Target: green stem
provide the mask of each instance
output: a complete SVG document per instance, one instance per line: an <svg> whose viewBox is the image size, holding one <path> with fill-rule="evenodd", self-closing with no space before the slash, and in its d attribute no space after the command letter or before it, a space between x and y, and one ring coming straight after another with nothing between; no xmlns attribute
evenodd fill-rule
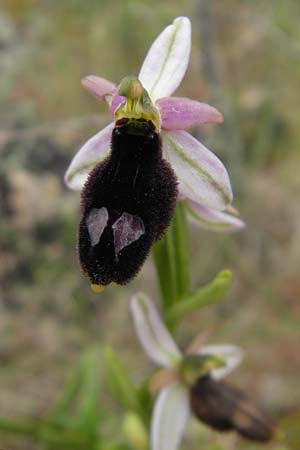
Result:
<svg viewBox="0 0 300 450"><path fill-rule="evenodd" d="M186 216L186 211L184 202L179 202L176 209L172 225L173 233L173 243L175 252L175 256L177 289L177 300L188 293L190 288L189 260L189 249L188 228Z"/></svg>
<svg viewBox="0 0 300 450"><path fill-rule="evenodd" d="M161 293L162 305L163 312L167 311L170 304L172 304L174 299L176 295L175 289L176 287L174 283L172 283L172 277L170 273L169 266L169 259L168 261L169 254L167 248L166 237L156 243L153 248L153 253L156 271L159 283Z"/></svg>
<svg viewBox="0 0 300 450"><path fill-rule="evenodd" d="M185 206L183 202L178 202L172 222L163 239L155 244L153 251L155 265L160 287L162 299L162 304L164 315L167 315L168 310L184 295L188 294L189 288L189 255L188 232L186 217Z"/></svg>
<svg viewBox="0 0 300 450"><path fill-rule="evenodd" d="M176 253L174 244L173 227L172 224L170 228L164 237L165 246L168 268L168 289L172 291L173 293L171 300L168 306L176 301L177 295L177 274Z"/></svg>

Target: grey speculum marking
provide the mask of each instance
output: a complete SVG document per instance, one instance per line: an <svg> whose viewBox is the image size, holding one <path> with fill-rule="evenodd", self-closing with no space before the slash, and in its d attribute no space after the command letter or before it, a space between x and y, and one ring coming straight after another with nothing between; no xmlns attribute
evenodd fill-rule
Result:
<svg viewBox="0 0 300 450"><path fill-rule="evenodd" d="M117 257L121 250L137 240L145 233L144 223L140 217L132 215L124 211L121 215L112 225L114 239L115 255ZM93 208L90 212L86 220L88 230L92 247L98 244L103 233L108 223L109 215L107 208L103 207L101 209Z"/></svg>
<svg viewBox="0 0 300 450"><path fill-rule="evenodd" d="M99 209L97 208L92 208L86 220L86 222L92 246L97 245L106 226L108 222L109 217L107 209L103 207Z"/></svg>
<svg viewBox="0 0 300 450"><path fill-rule="evenodd" d="M122 213L122 214L115 222L112 226L113 230L114 240L115 254L117 258L117 256L121 250L137 240L145 233L145 229L144 224L141 218L130 214L125 212Z"/></svg>

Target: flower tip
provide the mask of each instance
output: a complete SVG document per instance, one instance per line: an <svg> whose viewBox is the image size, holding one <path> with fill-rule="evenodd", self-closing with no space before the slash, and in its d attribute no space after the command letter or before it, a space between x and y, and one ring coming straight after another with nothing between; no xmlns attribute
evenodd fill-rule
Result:
<svg viewBox="0 0 300 450"><path fill-rule="evenodd" d="M231 205L228 205L226 208L226 212L227 212L236 217L240 217L240 213L239 210Z"/></svg>
<svg viewBox="0 0 300 450"><path fill-rule="evenodd" d="M215 110L215 123L219 123L220 124L224 122L224 119L222 113L221 113L217 110Z"/></svg>
<svg viewBox="0 0 300 450"><path fill-rule="evenodd" d="M79 173L78 176L74 176L74 174L73 170L71 166L70 165L64 176L64 181L67 186L72 190L77 191L81 191L82 188L85 181L81 175Z"/></svg>
<svg viewBox="0 0 300 450"><path fill-rule="evenodd" d="M97 77L92 75L88 75L81 78L80 83L81 81L81 84L85 89L90 91L91 87L92 86L96 84L96 82L95 78L97 78Z"/></svg>
<svg viewBox="0 0 300 450"><path fill-rule="evenodd" d="M174 19L173 24L176 25L181 23L181 25L187 28L191 28L191 20L186 16L179 16Z"/></svg>
<svg viewBox="0 0 300 450"><path fill-rule="evenodd" d="M92 82L92 80L94 76L92 75L89 75L82 77L80 80L81 83L84 88L86 88L87 85Z"/></svg>
<svg viewBox="0 0 300 450"><path fill-rule="evenodd" d="M245 222L240 219L236 219L239 221L236 224L235 229L233 229L233 231L237 231L242 230L247 226Z"/></svg>
<svg viewBox="0 0 300 450"><path fill-rule="evenodd" d="M246 224L243 220L240 219L240 214L239 210L232 206L233 205L228 205L226 208L226 212L230 214L234 221L234 224L233 231L238 230L244 229L247 225Z"/></svg>
<svg viewBox="0 0 300 450"><path fill-rule="evenodd" d="M91 284L91 286L90 286L92 291L95 293L98 293L96 294L103 292L103 290L104 290L106 286L101 285L97 284Z"/></svg>

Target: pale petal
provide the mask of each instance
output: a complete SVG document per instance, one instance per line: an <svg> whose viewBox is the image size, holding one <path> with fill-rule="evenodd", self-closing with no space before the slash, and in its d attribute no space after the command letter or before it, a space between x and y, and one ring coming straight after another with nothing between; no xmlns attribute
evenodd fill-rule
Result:
<svg viewBox="0 0 300 450"><path fill-rule="evenodd" d="M203 355L210 354L214 354L219 356L223 358L226 362L226 367L222 368L214 369L212 371L212 375L215 380L219 380L225 377L233 371L241 362L243 358L243 352L241 348L237 346L226 344L221 345L208 345L203 347L199 353L199 354Z"/></svg>
<svg viewBox="0 0 300 450"><path fill-rule="evenodd" d="M92 75L90 75L81 79L81 82L82 86L98 99L102 101L105 100L106 95L111 95L115 93L117 89L116 85L112 82L100 77Z"/></svg>
<svg viewBox="0 0 300 450"><path fill-rule="evenodd" d="M216 232L232 232L240 230L245 227L245 223L240 219L227 213L219 211L189 200L186 204L186 207L189 214L189 217L193 223L205 229Z"/></svg>
<svg viewBox="0 0 300 450"><path fill-rule="evenodd" d="M65 175L65 183L72 189L77 190L81 190L87 178L88 174L96 164L105 159L109 152L112 132L115 123L111 123L87 141L75 155Z"/></svg>
<svg viewBox="0 0 300 450"><path fill-rule="evenodd" d="M186 98L167 97L157 100L156 104L160 112L162 123L162 128L166 130L181 130L189 128L196 125L214 123L221 123L223 120L222 114L213 107L207 104L196 101Z"/></svg>
<svg viewBox="0 0 300 450"><path fill-rule="evenodd" d="M162 390L155 401L151 425L151 450L176 450L179 448L190 414L190 408L189 391L183 384L177 384Z"/></svg>
<svg viewBox="0 0 300 450"><path fill-rule="evenodd" d="M191 44L191 24L189 19L185 17L177 17L172 24L166 27L153 43L144 61L138 77L150 95L153 100L171 95L179 85L183 78L186 71L189 59Z"/></svg>
<svg viewBox="0 0 300 450"><path fill-rule="evenodd" d="M119 105L125 101L125 97L123 96L119 96L117 93L113 95L111 99L110 110L112 114L113 114Z"/></svg>
<svg viewBox="0 0 300 450"><path fill-rule="evenodd" d="M164 366L168 366L176 364L181 358L181 354L167 329L160 318L154 305L146 295L142 293L137 293L131 300L131 310L136 331L140 341L145 351L152 360L159 365Z"/></svg>
<svg viewBox="0 0 300 450"><path fill-rule="evenodd" d="M225 209L226 205L230 204L232 200L232 192L228 174L222 162L214 154L187 132L183 131L162 131L164 156L169 160L177 176L179 183L179 190L182 196L214 209L221 210Z"/></svg>

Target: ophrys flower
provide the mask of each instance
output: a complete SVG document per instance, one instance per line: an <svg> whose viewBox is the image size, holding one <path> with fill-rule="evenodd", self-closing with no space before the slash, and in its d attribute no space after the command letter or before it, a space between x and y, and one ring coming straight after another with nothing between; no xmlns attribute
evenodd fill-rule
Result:
<svg viewBox="0 0 300 450"><path fill-rule="evenodd" d="M182 353L177 346L172 337L160 318L154 305L145 294L141 293L134 296L131 301L131 310L137 335L146 353L158 365L165 368L155 374L150 384L152 391L158 393L154 406L151 424L151 450L176 450L179 446L191 412L203 422L219 431L235 430L244 437L252 440L267 441L274 437L276 431L274 422L269 416L253 403L251 399L238 389L221 380L238 366L242 358L242 352L238 347L231 345L210 345L204 346L192 345L187 352Z"/></svg>
<svg viewBox="0 0 300 450"><path fill-rule="evenodd" d="M113 281L121 284L127 282L136 274L147 255L154 241L162 236L172 217L176 198L187 199L194 220L206 227L229 230L242 228L243 222L223 212L232 201L232 192L228 174L221 161L210 151L185 130L193 125L222 122L222 115L214 108L206 104L185 98L168 97L179 85L185 73L188 64L191 42L191 26L188 17L179 17L161 33L152 45L144 61L138 78L131 77L124 79L118 87L113 83L95 76L88 76L82 79L82 85L99 99L107 102L115 120L90 139L75 156L66 174L66 182L71 188L80 189L86 183L82 196L83 216L80 227L79 255L83 269L94 285L100 287Z"/></svg>

